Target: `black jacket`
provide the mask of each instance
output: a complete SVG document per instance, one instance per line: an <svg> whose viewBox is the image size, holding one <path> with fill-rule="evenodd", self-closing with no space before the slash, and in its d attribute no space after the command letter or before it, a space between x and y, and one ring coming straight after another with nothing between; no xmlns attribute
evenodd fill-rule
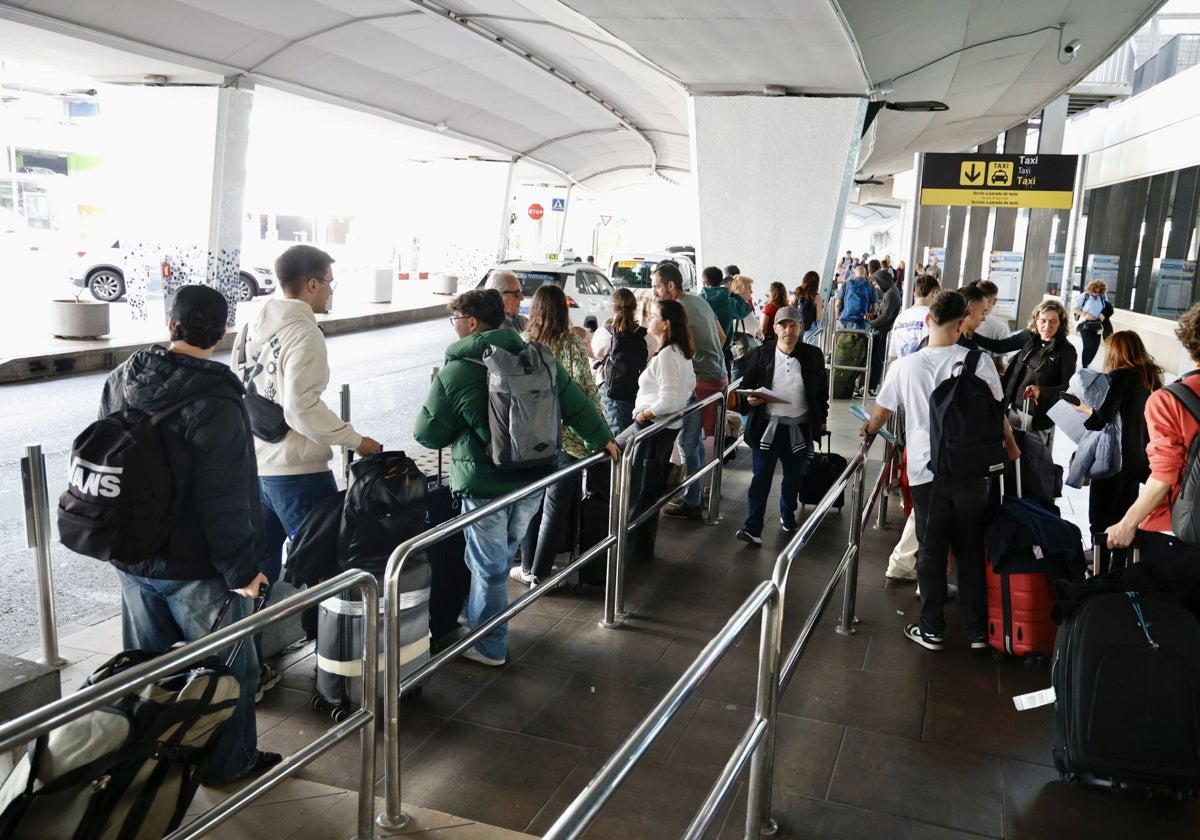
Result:
<svg viewBox="0 0 1200 840"><path fill-rule="evenodd" d="M810 436L815 439L820 436L822 426L826 423L828 412L828 379L823 356L818 348L799 341L790 356L799 360L808 408L808 416ZM777 341L770 340L754 351L745 371L741 388L771 387L774 374ZM758 446L769 419L765 404L750 407L745 434L746 443L754 448Z"/></svg>
<svg viewBox="0 0 1200 840"><path fill-rule="evenodd" d="M262 548L262 512L253 442L242 398L244 390L238 378L223 364L169 352L159 345L136 353L112 373L106 382L101 401L101 416L129 406L151 413L180 402L192 395L228 384L228 396L202 396L162 421L158 428L172 469L175 492L179 494L175 527L166 545L154 556L135 564L113 563L127 573L156 579L195 580L223 577L229 589L244 587L256 576Z"/></svg>
<svg viewBox="0 0 1200 840"><path fill-rule="evenodd" d="M1059 335L1049 342L1043 341L1037 333L1027 329L1003 339L991 339L975 333L974 340L978 346L992 353L1005 353L1017 350L1018 354L1008 366L1002 379L1005 405L1020 409L1023 404L1023 393L1026 385L1038 385L1041 389L1041 398L1031 408L1033 430L1051 429L1053 422L1045 415L1065 390L1077 366L1077 352L1064 335Z"/></svg>
<svg viewBox="0 0 1200 840"><path fill-rule="evenodd" d="M1122 471L1139 482L1144 482L1150 473L1146 448L1149 441L1144 412L1149 393L1142 384L1137 371L1131 368L1122 368L1109 372L1109 389L1104 403L1090 414L1084 424L1087 429L1097 431L1104 428L1118 414L1122 419Z"/></svg>

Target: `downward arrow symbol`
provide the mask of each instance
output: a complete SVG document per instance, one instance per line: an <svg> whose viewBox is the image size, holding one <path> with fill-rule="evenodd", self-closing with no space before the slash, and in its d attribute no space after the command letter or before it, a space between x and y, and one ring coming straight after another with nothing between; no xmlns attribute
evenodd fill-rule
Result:
<svg viewBox="0 0 1200 840"><path fill-rule="evenodd" d="M983 173L977 169L975 164L972 164L971 168L965 174L968 181L973 183L981 178Z"/></svg>

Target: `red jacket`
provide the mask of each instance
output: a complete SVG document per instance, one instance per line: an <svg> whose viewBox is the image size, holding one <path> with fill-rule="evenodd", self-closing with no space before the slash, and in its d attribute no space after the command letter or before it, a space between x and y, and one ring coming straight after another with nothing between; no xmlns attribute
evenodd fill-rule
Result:
<svg viewBox="0 0 1200 840"><path fill-rule="evenodd" d="M1146 401L1145 415L1149 441L1147 449L1151 477L1172 486L1169 495L1139 526L1143 531L1171 531L1170 506L1178 496L1180 479L1192 439L1200 432L1200 426L1189 410L1174 396L1164 389L1157 389ZM1182 382L1200 396L1200 376L1191 376Z"/></svg>

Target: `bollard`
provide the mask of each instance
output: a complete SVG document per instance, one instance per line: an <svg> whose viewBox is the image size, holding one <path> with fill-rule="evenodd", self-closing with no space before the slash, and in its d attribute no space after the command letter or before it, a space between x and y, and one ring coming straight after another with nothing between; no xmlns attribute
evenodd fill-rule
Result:
<svg viewBox="0 0 1200 840"><path fill-rule="evenodd" d="M58 647L50 552L50 519L45 462L41 447L38 443L26 446L26 456L21 459L21 469L26 518L27 545L36 551L35 569L42 649L42 663L54 667L61 667L67 664L59 655Z"/></svg>
<svg viewBox="0 0 1200 840"><path fill-rule="evenodd" d="M349 384L342 384L340 391L340 404L341 408L340 415L342 420L349 423L351 419L351 400ZM341 447L342 455L342 468L344 485L348 490L350 479L350 466L353 456L353 451L345 446Z"/></svg>

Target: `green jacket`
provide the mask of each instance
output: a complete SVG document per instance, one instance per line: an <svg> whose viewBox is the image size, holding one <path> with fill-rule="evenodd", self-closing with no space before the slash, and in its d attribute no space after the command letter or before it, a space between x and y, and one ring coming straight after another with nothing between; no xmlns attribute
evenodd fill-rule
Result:
<svg viewBox="0 0 1200 840"><path fill-rule="evenodd" d="M725 346L728 346L734 332L733 327L736 320L743 319L751 313L751 308L748 302L735 293L730 292L723 286L712 287L704 285L701 289L701 294L711 307L725 334Z"/></svg>
<svg viewBox="0 0 1200 840"><path fill-rule="evenodd" d="M517 470L499 470L492 462L488 452L490 440L486 368L467 359L481 359L488 345L515 352L525 346L520 336L510 329L499 329L471 335L455 342L446 349L446 365L438 372L415 422L414 435L419 443L431 450L451 446L450 484L455 497L496 498L521 488L553 472L554 466ZM580 436L591 451L603 448L613 437L605 420L559 363L556 378L563 424Z"/></svg>

